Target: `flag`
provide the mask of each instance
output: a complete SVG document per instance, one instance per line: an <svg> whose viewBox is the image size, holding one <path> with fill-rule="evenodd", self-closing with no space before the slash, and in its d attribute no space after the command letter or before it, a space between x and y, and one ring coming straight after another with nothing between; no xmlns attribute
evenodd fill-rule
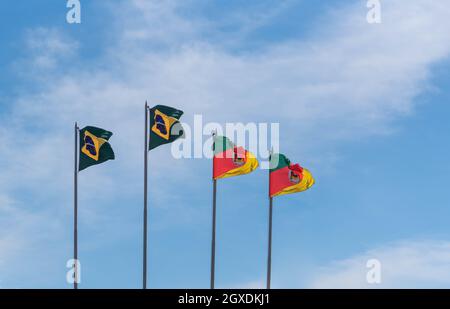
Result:
<svg viewBox="0 0 450 309"><path fill-rule="evenodd" d="M221 136L214 136L214 141L213 148L214 152L213 163L213 178L216 179L231 177L247 174L255 170L259 165L255 156L250 152L241 147L235 146L228 138Z"/></svg>
<svg viewBox="0 0 450 309"><path fill-rule="evenodd" d="M161 145L173 142L174 141L183 135L183 129L179 121L180 117L183 115L183 111L170 107L162 105L158 105L150 109L150 132L149 151Z"/></svg>
<svg viewBox="0 0 450 309"><path fill-rule="evenodd" d="M80 150L79 171L83 170L90 166L100 164L106 161L115 159L114 153L108 141L112 134L111 132L102 129L97 127L87 126L80 131Z"/></svg>
<svg viewBox="0 0 450 309"><path fill-rule="evenodd" d="M270 197L300 192L307 190L315 183L315 181L311 173L307 169L303 168L298 164L291 164L289 159L282 154L273 154L270 158L270 178L269 185Z"/></svg>

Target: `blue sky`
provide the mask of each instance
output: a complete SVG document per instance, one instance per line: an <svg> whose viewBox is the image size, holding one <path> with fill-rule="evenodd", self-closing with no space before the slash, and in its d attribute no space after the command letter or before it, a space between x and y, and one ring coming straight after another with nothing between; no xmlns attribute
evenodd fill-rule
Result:
<svg viewBox="0 0 450 309"><path fill-rule="evenodd" d="M82 1L82 24L67 25L65 1L46 0L35 3L21 0L0 3L0 66L0 168L0 288L72 288L66 282L66 261L72 257L72 207L73 123L100 126L115 133L110 140L118 159L80 173L79 249L82 268L82 288L139 288L141 284L143 102L171 105L186 111L183 120L191 125L195 114L201 114L206 122L280 122L280 151L312 171L318 183L306 193L276 198L274 211L273 286L283 288L346 287L450 287L450 228L448 224L450 195L447 185L450 149L445 137L450 128L448 123L450 34L449 5L422 0L382 2L382 24L367 24L366 1L221 1ZM207 159L173 159L168 145L149 153L149 288L208 288L209 282L211 215L211 161ZM267 248L267 171L259 170L249 175L220 181L218 191L216 283L217 287L264 287ZM366 284L366 260L376 258L382 264L382 284Z"/></svg>

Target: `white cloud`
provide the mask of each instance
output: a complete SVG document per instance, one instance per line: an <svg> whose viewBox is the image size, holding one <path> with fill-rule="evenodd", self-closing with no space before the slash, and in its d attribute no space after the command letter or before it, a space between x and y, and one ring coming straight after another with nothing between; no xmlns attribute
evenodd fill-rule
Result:
<svg viewBox="0 0 450 309"><path fill-rule="evenodd" d="M55 69L61 60L67 59L75 55L78 50L79 46L77 42L68 40L55 29L38 28L27 31L26 35L25 48L28 50L29 54L28 58L21 64L24 70L28 71L32 69L34 74L38 73L34 70L46 70Z"/></svg>
<svg viewBox="0 0 450 309"><path fill-rule="evenodd" d="M11 288L11 280L14 280L17 287L31 287L35 284L49 284L49 278L59 269L54 267L64 253L64 250L56 250L53 246L67 235L63 228L61 221L54 219L60 216L58 209L44 209L34 210L26 206L21 200L14 200L10 197L0 194L0 226L3 231L0 236L0 284L4 287Z"/></svg>
<svg viewBox="0 0 450 309"><path fill-rule="evenodd" d="M383 25L368 25L360 6L346 6L333 15L329 13L329 24L312 31L316 38L303 41L292 40L243 53L236 53L219 44L213 44L201 36L203 24L179 15L180 2L136 1L119 17L122 24L133 23L117 33L116 42L101 61L107 68L64 69L65 75L57 74L46 79L40 92L22 95L17 101L12 114L14 130L26 138L30 136L24 127L32 124L43 130L42 136L54 144L56 149L66 149L71 140L61 138L69 132L70 124L76 119L105 126L118 133L113 138L117 149L130 149L125 155L131 160L119 160L129 169L137 170L135 162L141 157L141 122L143 100L177 106L186 111L185 121L191 122L193 113L202 113L206 121L282 121L282 148L291 150L300 137L305 148L318 143L324 148L332 140L389 131L393 120L414 110L414 98L427 88L432 65L447 58L450 51L450 41L446 30L450 25L446 17L449 9L445 4L420 0L412 1L405 7L401 1L392 1L383 8ZM69 48L61 36L50 30L44 43L33 44L51 46L42 54ZM129 36L129 28L137 29L151 39L150 47L145 44L135 44L141 40ZM153 48L160 43L165 46L167 37L174 43L168 48ZM50 173L61 167L62 162L44 168ZM12 130L8 120L2 130ZM54 132L63 132L57 139ZM187 42L185 31L191 33ZM27 139L27 146L34 143Z"/></svg>
<svg viewBox="0 0 450 309"><path fill-rule="evenodd" d="M298 136L302 136L303 144L313 144L319 135L326 144L331 139L351 138L356 135L381 134L391 131L393 121L412 112L414 108L414 98L427 89L432 65L447 58L450 50L447 16L449 9L445 4L416 0L405 6L402 1L391 1L383 7L383 25L371 25L366 22L364 9L359 5L346 6L322 20L328 23L313 31L315 38L302 41L294 39L255 50L251 49L238 53L228 49L226 44L208 42L208 36L202 36L202 24L195 19L181 22L174 2L161 7L150 2L141 3L126 13L133 16L146 15L145 21L135 25L143 36L150 36L153 49L128 36L126 29L119 38L120 49L115 51L114 62L125 77L117 86L140 95L151 94L151 99L158 102L167 102L184 108L188 113L201 112L209 119L223 121L275 120L283 122L285 144L293 144ZM151 26L160 21L157 17L161 9L166 20L174 21L155 28L165 32L164 39L159 39ZM175 24L178 30L189 30L189 35L172 30ZM221 32L208 22L209 31ZM246 35L238 44L245 46ZM166 47L167 36L173 44ZM297 134L288 134L287 130L294 130ZM127 21L128 15L121 18Z"/></svg>
<svg viewBox="0 0 450 309"><path fill-rule="evenodd" d="M334 262L328 266L320 268L315 274L311 280L309 287L312 288L448 288L450 281L450 242L444 241L406 241L388 245L381 246L350 258ZM369 270L366 266L367 261L371 259L376 259L380 261L381 265L381 284L369 284L366 280L366 275Z"/></svg>

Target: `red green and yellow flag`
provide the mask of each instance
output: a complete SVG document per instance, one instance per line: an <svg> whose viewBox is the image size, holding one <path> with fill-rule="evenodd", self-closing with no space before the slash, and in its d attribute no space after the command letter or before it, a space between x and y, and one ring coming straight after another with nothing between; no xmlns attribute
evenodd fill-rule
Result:
<svg viewBox="0 0 450 309"><path fill-rule="evenodd" d="M241 147L235 146L227 137L221 136L214 136L213 151L214 149L213 168L213 179L218 179L225 178L247 174L255 170L259 164L255 156L250 152Z"/></svg>
<svg viewBox="0 0 450 309"><path fill-rule="evenodd" d="M298 164L291 164L289 159L282 154L272 154L270 158L270 170L269 191L270 197L301 192L306 190L312 187L315 181L311 173L307 169L303 168Z"/></svg>

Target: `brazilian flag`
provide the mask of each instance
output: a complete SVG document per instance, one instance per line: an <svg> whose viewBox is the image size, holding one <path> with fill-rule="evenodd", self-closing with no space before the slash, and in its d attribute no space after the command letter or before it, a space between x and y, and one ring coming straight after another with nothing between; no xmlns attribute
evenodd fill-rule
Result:
<svg viewBox="0 0 450 309"><path fill-rule="evenodd" d="M113 134L113 133L97 127L87 126L80 131L80 150L79 171L83 170L90 166L100 164L106 161L115 159L114 153L108 141Z"/></svg>
<svg viewBox="0 0 450 309"><path fill-rule="evenodd" d="M179 121L180 117L183 115L183 111L167 106L162 105L158 105L150 109L150 132L149 151L159 146L164 144L171 143L182 136L183 136L183 129Z"/></svg>

